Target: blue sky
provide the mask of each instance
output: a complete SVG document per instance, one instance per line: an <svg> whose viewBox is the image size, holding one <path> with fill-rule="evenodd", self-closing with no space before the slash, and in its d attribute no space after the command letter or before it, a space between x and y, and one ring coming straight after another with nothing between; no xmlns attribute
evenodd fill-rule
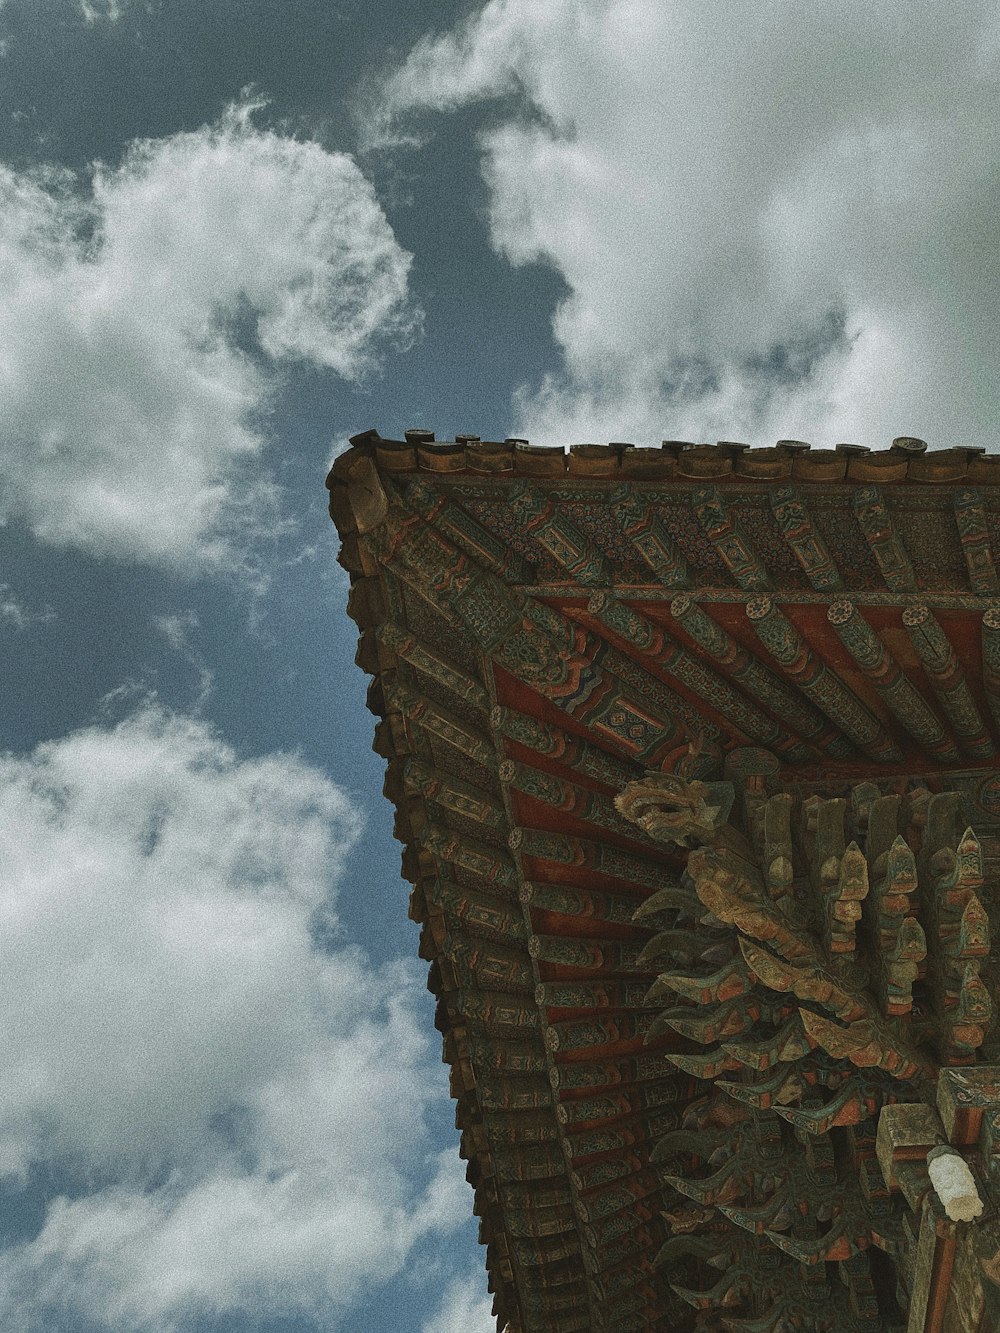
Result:
<svg viewBox="0 0 1000 1333"><path fill-rule="evenodd" d="M548 443L790 438L882 446L904 433L940 446L996 444L1000 27L992 6L664 3L660 0L492 0L487 4L235 0L6 0L0 3L0 996L8 1018L0 1044L0 1320L23 1333L313 1333L318 1330L484 1333L492 1327L483 1264L387 807L322 484L347 435L374 425L389 437L411 426Z"/></svg>

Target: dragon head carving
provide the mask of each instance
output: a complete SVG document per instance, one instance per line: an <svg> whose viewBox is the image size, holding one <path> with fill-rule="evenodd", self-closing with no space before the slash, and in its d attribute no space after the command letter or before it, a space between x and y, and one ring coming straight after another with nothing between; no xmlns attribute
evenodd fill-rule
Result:
<svg viewBox="0 0 1000 1333"><path fill-rule="evenodd" d="M615 798L615 807L622 816L639 827L656 841L684 847L695 847L710 842L727 817L732 803L732 790L729 784L688 780L678 775L651 771L643 778L629 783Z"/></svg>

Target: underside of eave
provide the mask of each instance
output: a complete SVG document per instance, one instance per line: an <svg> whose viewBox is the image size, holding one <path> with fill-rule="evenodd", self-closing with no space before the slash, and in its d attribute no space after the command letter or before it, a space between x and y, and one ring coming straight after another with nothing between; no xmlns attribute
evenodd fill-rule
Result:
<svg viewBox="0 0 1000 1333"><path fill-rule="evenodd" d="M364 580L362 592L352 598L348 609L359 630L358 664L373 677L368 695L368 706L378 722L372 748L387 761L385 792L396 808L395 835L403 845L402 873L412 884L410 919L422 921L420 883L427 873L433 873L412 825L413 815L424 822L415 803L405 795L399 769L405 758L394 739L393 730L403 728L398 713L394 714L385 701L374 634L381 620L381 604L376 581L341 555L355 585ZM480 1197L482 1190L477 1188L475 1212L481 1219L480 1242L486 1244L490 1291L494 1294L494 1312L500 1332L524 1333L502 1221L495 1216L496 1206ZM451 1059L451 1093L456 1102L456 1124L462 1133L461 1154L469 1163L468 1178L475 1188L483 1168L491 1176L488 1145L483 1142L475 1112L469 1117L469 1096L473 1091L459 1061ZM445 1042L444 1056L447 1060L449 1038L454 1038L444 1015L439 1013L435 1020ZM441 988L433 968L427 984L436 996ZM420 955L433 965L434 959L421 938Z"/></svg>
<svg viewBox="0 0 1000 1333"><path fill-rule="evenodd" d="M438 1013L470 1182L474 1185L499 1327L523 1332L685 1328L684 1311L662 1277L652 1285L649 1261L667 1237L653 1198L643 1199L659 1183L639 1161L632 1165L627 1199L593 1187L580 1204L567 1147L571 1130L578 1145L594 1123L621 1122L626 1137L642 1139L649 1129L640 1099L629 1109L627 1089L621 1106L587 1115L567 1130L553 1092L553 1043L562 1017L569 1039L579 1039L578 1013L590 1014L587 997L555 995L566 1003L539 1007L538 987L545 977L568 979L570 990L585 988L595 965L612 979L601 987L602 1001L618 1007L638 1008L656 970L634 971L640 942L613 959L615 934L642 942L650 932L624 924L607 927L612 942L596 944L603 958L580 969L531 956L527 929L519 932L513 914L503 929L513 933L473 960L486 995L465 995L453 969L454 956L481 948L482 938L457 939L434 906L442 871L466 870L491 880L510 873L514 911L525 916L523 864L538 870L541 862L530 857L517 868L507 853L494 851L466 834L459 849L441 846L440 824L415 789L423 769L414 759L404 716L415 704L392 680L397 659L376 636L386 621L386 582L345 551L342 559L352 574L351 610L361 633L358 662L374 674L368 705L379 719L374 748L388 760L386 794L397 808L396 835L404 843L403 873L413 884L410 914L422 924L420 954L431 963L429 986L439 999ZM607 1034L583 1035L590 1048L564 1058L588 1056L614 1064L625 1059L631 1085L653 1084L650 1097L676 1097L667 1065L643 1076L636 1073L634 1052L652 1068L656 1053L644 1054L641 1029L625 1031L613 1016ZM598 1273L581 1252L580 1230L589 1208L609 1260ZM655 886L663 851L653 851L647 867L631 852L634 873L645 878L646 888L624 899L626 919ZM564 920L540 908L541 952L559 952ZM503 812L502 842L516 844L517 818ZM486 1070L493 1059L519 1063L510 1080L498 1065L495 1081ZM643 843L642 835L628 830L609 839L612 844ZM597 1069L585 1079L603 1078L599 1064L573 1064L569 1072ZM593 1175L603 1144L581 1161ZM585 1086L562 1094L583 1108ZM478 759L474 734L458 740ZM536 829L547 824L544 808L531 822ZM598 882L610 888L617 882L598 870ZM508 1134L509 1146L498 1150L497 1139ZM646 1250L646 1261L637 1265L636 1252ZM594 1308L595 1289L605 1313ZM675 1124L674 1111L660 1129ZM362 487L361 509L370 497Z"/></svg>
<svg viewBox="0 0 1000 1333"><path fill-rule="evenodd" d="M551 1043L578 1039L580 1013L553 1005L560 986L593 985L594 971L566 969L583 947L597 950L612 990L635 975L636 956L614 942L642 935L623 922L565 948L560 885L584 882L590 911L644 882L643 857L651 868L635 905L672 869L661 851L635 847L636 833L616 828L608 797L625 779L666 762L668 745L628 760L601 752L582 756L590 732L537 696L522 705L517 680L476 648L477 665L449 683L464 699L456 717L430 686L434 668L425 666L423 695L389 640L407 632L406 617L390 613L393 585L374 537L384 525L395 484L426 479L435 488L416 503L436 505L455 479L547 487L566 477L622 498L614 483L716 487L788 481L875 495L862 544L879 589L852 595L864 609L857 632L904 643L898 615L923 593L900 542L878 517L883 483L890 493L947 493L955 508L963 585L931 596L938 619L983 612L997 593L997 574L975 487L1000 481L994 460L972 449L925 455L918 441L900 441L882 455L845 447L823 452L789 441L772 450L670 444L660 451L588 445L571 452L532 450L522 443L383 441L371 434L338 459L330 476L331 512L343 542L341 560L352 576L351 612L360 630L358 664L374 676L368 703L380 721L374 746L389 762L385 793L396 805L404 874L414 884L410 915L422 924L421 955L427 959L469 1167L500 1328L517 1332L687 1328L692 1317L649 1263L664 1238L661 1214L668 1201L641 1148L626 1186L599 1186L601 1152L577 1167L565 1119L585 1103L572 1081L577 1073L643 1085L656 1077L635 1062L643 1030L615 1020L614 1039L571 1056ZM592 550L568 586L564 578L542 591L573 632L632 662L649 686L666 660L673 702L688 741L699 716L733 730L733 707L764 697L760 715L780 729L783 718L773 684L729 662L714 706L693 684L700 659L697 615L670 601L671 639L658 639L659 612L608 600L608 566ZM855 738L825 736L813 745L846 745L839 767L850 775L862 758L884 774L926 772L937 766L920 718L905 726L859 666L866 643L807 627L831 597L815 590L826 575L796 528L787 539L812 586L790 610L793 633L824 636L824 658L865 700L877 734L864 758ZM742 621L727 621L727 606L747 603L763 573L737 528L727 526L701 518L720 558L718 587L698 588L740 652L754 642ZM454 868L506 890L502 912L493 901L466 939L439 899ZM562 723L558 750L573 749L572 764L540 753L504 721L519 709ZM419 714L422 736L441 735L468 760L472 781L436 771L433 754L414 756L412 719ZM969 759L973 739L962 738L972 802L996 764L991 742ZM485 556L512 586L525 577L517 557L483 534ZM986 731L992 703L986 658L975 660L972 706ZM915 656L905 672L940 712L931 679ZM649 1126L650 1107L615 1121L642 1139ZM579 1236L610 1211L613 1220L585 1255ZM476 764L504 774L485 804ZM477 979L469 997L449 960L459 955ZM560 837L576 848L576 869L562 876ZM641 994L657 974L654 966L630 996L628 1009L642 1011ZM512 1121L503 1100L514 1085L525 1103ZM475 887L459 894L458 914L478 910ZM617 882L597 862L602 846L618 861ZM496 1146L506 1118L513 1125L510 1152ZM476 837L476 819L492 828L491 841ZM501 1066L512 1059L520 1064L513 1084ZM788 751L787 761L802 774L810 765ZM442 799L458 814L441 826ZM647 665L635 646L651 635Z"/></svg>
<svg viewBox="0 0 1000 1333"><path fill-rule="evenodd" d="M635 1219L626 1214L615 1262L602 1274L587 1273L579 1241L580 1217L571 1207L565 1124L560 1123L550 1077L552 1054L544 1039L557 1033L560 1024L546 1025L546 1018L562 1019L569 1030L578 1014L572 995L552 1010L537 1007L539 975L577 977L585 985L588 972L532 960L526 936L518 941L510 934L477 962L480 977L495 976L483 995L465 993L449 959L458 951L477 948L477 939L461 940L434 909L432 885L439 883L443 857L491 853L469 837L458 852L439 848L427 831L436 820L403 775L413 756L397 743L407 724L382 693L383 666L373 681L368 701L379 720L374 748L387 760L386 794L397 806L396 835L403 844L403 874L412 884L410 916L422 925L420 955L430 963L429 987L438 999L437 1025L442 1034L469 1181L473 1185L499 1328L519 1332L684 1328L687 1322L664 1282L654 1295L647 1270L632 1263L636 1248L658 1249L667 1237L642 1199L642 1191L657 1186L645 1168L635 1167ZM639 946L635 943L619 963L610 962L611 985L630 985L629 1006L638 1006L655 973L648 970L629 984ZM605 1044L589 1051L596 1059L617 1060L626 1049L647 1060L639 1027L634 1034L609 1031ZM613 1314L602 1317L592 1308L592 1278L616 1283ZM521 1065L507 1086L499 1063L494 1083L484 1069L509 1055ZM497 1161L496 1141L504 1120L510 1128L509 1160ZM646 1131L638 1104L631 1115L618 1116L640 1139ZM474 871L492 878L500 855L492 865L476 864ZM611 930L633 937L650 933L619 926ZM362 612L358 622L363 634L375 628ZM545 1265L525 1261L532 1246ZM507 841L516 824L502 828ZM526 1061L538 1072L523 1072ZM559 935L543 938L559 945ZM579 1128L587 1131L592 1115Z"/></svg>

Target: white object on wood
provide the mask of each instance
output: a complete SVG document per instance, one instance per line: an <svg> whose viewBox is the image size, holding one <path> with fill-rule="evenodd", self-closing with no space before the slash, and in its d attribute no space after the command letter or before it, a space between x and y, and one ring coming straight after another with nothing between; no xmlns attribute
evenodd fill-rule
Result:
<svg viewBox="0 0 1000 1333"><path fill-rule="evenodd" d="M979 1195L976 1182L965 1160L955 1150L942 1147L932 1151L928 1158L928 1171L931 1183L939 1197L949 1219L955 1221L971 1221L983 1214L984 1204Z"/></svg>

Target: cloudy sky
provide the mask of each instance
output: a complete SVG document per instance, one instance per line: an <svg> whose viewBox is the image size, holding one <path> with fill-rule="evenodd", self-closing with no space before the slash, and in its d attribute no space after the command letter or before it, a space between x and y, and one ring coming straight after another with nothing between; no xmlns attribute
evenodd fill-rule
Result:
<svg viewBox="0 0 1000 1333"><path fill-rule="evenodd" d="M788 438L885 446L896 434L994 448L999 424L1000 28L994 5L623 0L410 0L0 0L0 1003L0 1323L17 1333L486 1333L492 1326L475 1226L381 782L323 490L324 472L351 432L417 427L547 443Z"/></svg>

